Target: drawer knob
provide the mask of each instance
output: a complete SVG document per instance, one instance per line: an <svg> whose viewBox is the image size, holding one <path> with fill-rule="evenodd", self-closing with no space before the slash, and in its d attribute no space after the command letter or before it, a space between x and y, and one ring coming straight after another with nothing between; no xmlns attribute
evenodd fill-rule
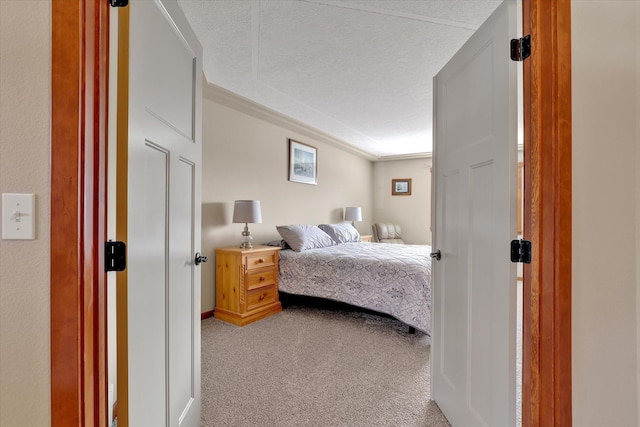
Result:
<svg viewBox="0 0 640 427"><path fill-rule="evenodd" d="M266 294L262 294L259 298L260 302L261 301L266 297Z"/></svg>
<svg viewBox="0 0 640 427"><path fill-rule="evenodd" d="M264 258L259 258L258 261L258 263L264 263Z"/></svg>
<svg viewBox="0 0 640 427"><path fill-rule="evenodd" d="M259 280L261 281L261 282L266 280L265 276L260 276Z"/></svg>

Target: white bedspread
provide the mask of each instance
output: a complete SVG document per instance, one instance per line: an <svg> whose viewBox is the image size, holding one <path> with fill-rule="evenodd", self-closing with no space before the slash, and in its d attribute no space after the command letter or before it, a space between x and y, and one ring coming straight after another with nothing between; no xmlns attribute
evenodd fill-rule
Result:
<svg viewBox="0 0 640 427"><path fill-rule="evenodd" d="M388 314L421 331L430 334L431 318L431 247L424 245L411 245L376 243L348 243L325 248L296 252L292 250L282 250L280 254L279 269L279 289L284 292L330 299Z"/></svg>

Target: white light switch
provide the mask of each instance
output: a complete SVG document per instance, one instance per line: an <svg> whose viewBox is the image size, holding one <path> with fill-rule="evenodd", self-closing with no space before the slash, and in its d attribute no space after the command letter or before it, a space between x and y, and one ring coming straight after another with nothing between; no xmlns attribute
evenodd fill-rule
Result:
<svg viewBox="0 0 640 427"><path fill-rule="evenodd" d="M35 194L24 194L4 193L2 196L2 238L6 240L8 239L19 240L33 240L35 237Z"/></svg>

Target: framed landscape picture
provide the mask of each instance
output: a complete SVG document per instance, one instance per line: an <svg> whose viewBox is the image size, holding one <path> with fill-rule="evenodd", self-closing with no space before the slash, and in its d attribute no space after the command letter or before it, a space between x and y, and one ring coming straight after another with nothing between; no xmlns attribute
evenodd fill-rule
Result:
<svg viewBox="0 0 640 427"><path fill-rule="evenodd" d="M392 195L411 195L411 179L392 179Z"/></svg>
<svg viewBox="0 0 640 427"><path fill-rule="evenodd" d="M289 140L289 181L310 184L317 184L317 150L315 147L290 139Z"/></svg>

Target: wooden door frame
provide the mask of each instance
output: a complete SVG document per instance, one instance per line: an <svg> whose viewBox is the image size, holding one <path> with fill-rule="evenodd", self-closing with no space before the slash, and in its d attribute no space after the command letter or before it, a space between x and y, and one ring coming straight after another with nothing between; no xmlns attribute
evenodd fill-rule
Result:
<svg viewBox="0 0 640 427"><path fill-rule="evenodd" d="M106 218L106 152L109 15L108 0L52 0L51 209L51 425L105 426L107 421L106 338L106 282L103 271L103 247ZM572 417L571 390L571 23L570 0L523 0L524 33L532 35L532 56L524 62L525 184L525 237L533 242L533 263L524 267L524 311L523 426L570 426Z"/></svg>
<svg viewBox="0 0 640 427"><path fill-rule="evenodd" d="M52 0L51 129L51 158L50 301L51 379L51 426L107 426L107 399L106 276L104 272L104 245L106 234L106 162L109 6L107 0Z"/></svg>
<svg viewBox="0 0 640 427"><path fill-rule="evenodd" d="M523 314L523 426L570 426L572 422L571 345L572 191L571 145L572 141L571 42L571 17L570 0L523 0L523 34L532 34L532 54L524 63L524 201L524 237L533 243L532 264L524 266Z"/></svg>

